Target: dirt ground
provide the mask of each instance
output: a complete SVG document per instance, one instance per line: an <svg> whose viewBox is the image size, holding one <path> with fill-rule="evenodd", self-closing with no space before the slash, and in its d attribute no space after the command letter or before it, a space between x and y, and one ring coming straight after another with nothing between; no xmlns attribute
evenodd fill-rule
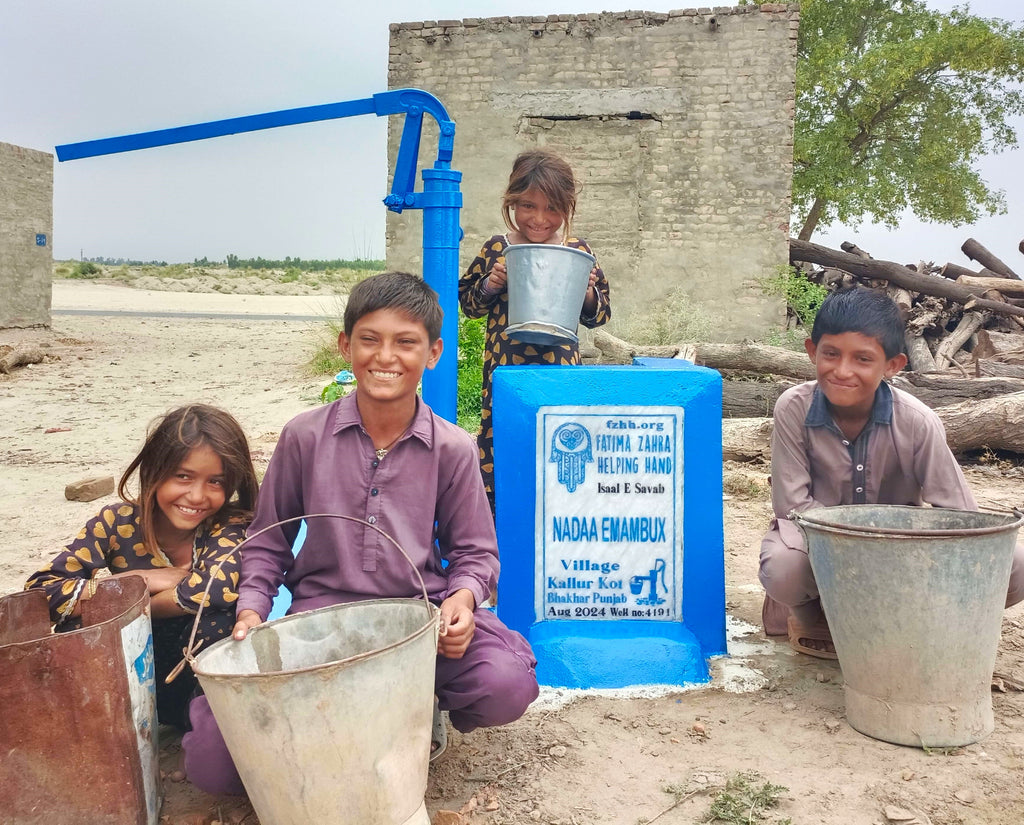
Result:
<svg viewBox="0 0 1024 825"><path fill-rule="evenodd" d="M441 822L440 810L463 813L443 821L482 825L537 822L560 825L704 822L713 798L731 777L753 770L763 780L783 787L777 808L754 822L833 823L860 825L895 822L940 825L999 825L1024 821L1024 695L1015 685L1024 682L1024 608L1006 612L997 668L1007 690L994 692L995 732L971 747L928 752L884 743L858 734L845 721L841 669L835 664L796 654L782 641L765 639L759 628L761 593L756 577L758 545L769 516L765 465L724 467L727 601L730 655L712 661L712 683L684 690L580 693L547 690L521 721L503 728L453 736L446 756L431 768L426 807ZM324 379L309 377L302 369L323 333L320 323L299 320L55 315L52 330L0 331L0 348L30 341L44 347L47 360L0 377L0 518L4 526L0 554L0 596L19 589L27 576L55 553L102 504L65 501L64 485L87 476L119 475L139 446L146 423L168 408L195 399L232 410L249 433L257 462L265 465L283 423L315 402ZM172 780L178 749L176 738L167 735L161 756L165 772L163 822L197 823L240 818L238 806ZM96 284L56 283L54 306L141 305L150 310L208 309L207 296L138 291ZM987 463L965 468L979 501L992 506L1020 505L1021 468ZM250 313L306 312L289 297L242 296ZM227 296L217 296L219 311L238 311Z"/></svg>

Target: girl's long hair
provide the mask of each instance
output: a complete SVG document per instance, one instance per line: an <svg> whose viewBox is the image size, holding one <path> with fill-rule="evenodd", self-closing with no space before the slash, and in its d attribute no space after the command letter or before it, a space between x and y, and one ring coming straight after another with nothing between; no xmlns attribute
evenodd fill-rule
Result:
<svg viewBox="0 0 1024 825"><path fill-rule="evenodd" d="M117 494L124 500L137 505L140 510L140 524L146 549L153 554L159 547L155 535L156 495L158 487L182 465L191 451L206 445L221 459L224 475L225 505L207 521L216 522L233 515L248 516L254 508L258 489L258 483L246 436L235 418L223 410L205 404L191 404L171 411L151 424L143 447L121 477ZM138 498L133 498L128 492L128 481L137 470L139 478Z"/></svg>
<svg viewBox="0 0 1024 825"><path fill-rule="evenodd" d="M502 203L502 216L507 227L513 231L518 231L511 214L519 198L531 188L539 189L562 217L563 240L569 237L576 207L578 184L568 163L555 153L545 149L535 149L520 153L514 162Z"/></svg>

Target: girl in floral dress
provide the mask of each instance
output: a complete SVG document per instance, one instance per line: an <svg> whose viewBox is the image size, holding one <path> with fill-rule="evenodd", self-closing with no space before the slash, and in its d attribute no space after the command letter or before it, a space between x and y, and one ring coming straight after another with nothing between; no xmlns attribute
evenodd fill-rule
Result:
<svg viewBox="0 0 1024 825"><path fill-rule="evenodd" d="M483 367L481 429L478 440L482 473L493 513L494 507L494 472L491 381L494 369L500 365L543 364L574 365L581 363L577 342L547 345L517 341L506 334L508 323L508 298L504 252L510 244L549 244L564 245L594 254L585 240L572 235L571 226L576 206L577 184L571 168L563 159L549 151L540 149L522 152L515 160L502 203L502 215L509 232L488 239L459 282L459 301L464 314L470 318L487 317ZM606 323L611 317L608 280L595 262L579 319L583 326L593 328Z"/></svg>
<svg viewBox="0 0 1024 825"><path fill-rule="evenodd" d="M83 603L95 594L98 580L107 576L141 576L149 589L153 633L158 721L186 730L189 704L198 687L195 675L187 667L168 685L164 680L183 657L200 604L203 610L196 638L202 647L230 634L234 622L240 566L234 547L243 540L257 494L258 484L245 434L232 415L211 406L196 404L174 410L153 424L143 447L119 481L118 494L122 500L105 506L51 562L27 580L26 589L42 589L47 596L51 617L58 632L80 628ZM128 482L137 471L139 491L137 498L128 494ZM211 576L215 579L204 599Z"/></svg>

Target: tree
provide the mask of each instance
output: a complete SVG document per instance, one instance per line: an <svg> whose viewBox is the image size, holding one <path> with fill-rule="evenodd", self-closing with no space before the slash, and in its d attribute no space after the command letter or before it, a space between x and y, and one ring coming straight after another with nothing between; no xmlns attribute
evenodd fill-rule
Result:
<svg viewBox="0 0 1024 825"><path fill-rule="evenodd" d="M866 215L894 229L902 212L909 208L922 220L956 224L972 222L982 215L1006 212L1003 191L989 187L971 164L980 156L1016 146L1017 138L1007 119L1024 113L1024 32L1006 21L973 17L966 6L941 14L914 0L802 0L798 39L793 204L800 226L799 239L808 240L818 226L837 221L855 223Z"/></svg>

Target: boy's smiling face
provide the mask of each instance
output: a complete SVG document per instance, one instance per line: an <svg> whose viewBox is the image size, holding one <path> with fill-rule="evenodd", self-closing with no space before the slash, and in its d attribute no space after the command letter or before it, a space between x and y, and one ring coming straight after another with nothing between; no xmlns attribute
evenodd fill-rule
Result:
<svg viewBox="0 0 1024 825"><path fill-rule="evenodd" d="M809 337L805 342L805 348L816 368L817 380L829 403L836 410L850 416L866 416L871 410L876 390L884 378L890 378L902 369L907 363L906 355L902 353L892 358L886 358L884 350L877 339L857 332L845 332L837 335L823 334L816 345Z"/></svg>
<svg viewBox="0 0 1024 825"><path fill-rule="evenodd" d="M411 400L415 394L424 370L434 368L444 347L440 338L431 343L425 325L402 312L385 308L364 315L354 324L350 338L343 331L339 336L339 350L350 363L357 382L357 392L365 399L380 402Z"/></svg>

